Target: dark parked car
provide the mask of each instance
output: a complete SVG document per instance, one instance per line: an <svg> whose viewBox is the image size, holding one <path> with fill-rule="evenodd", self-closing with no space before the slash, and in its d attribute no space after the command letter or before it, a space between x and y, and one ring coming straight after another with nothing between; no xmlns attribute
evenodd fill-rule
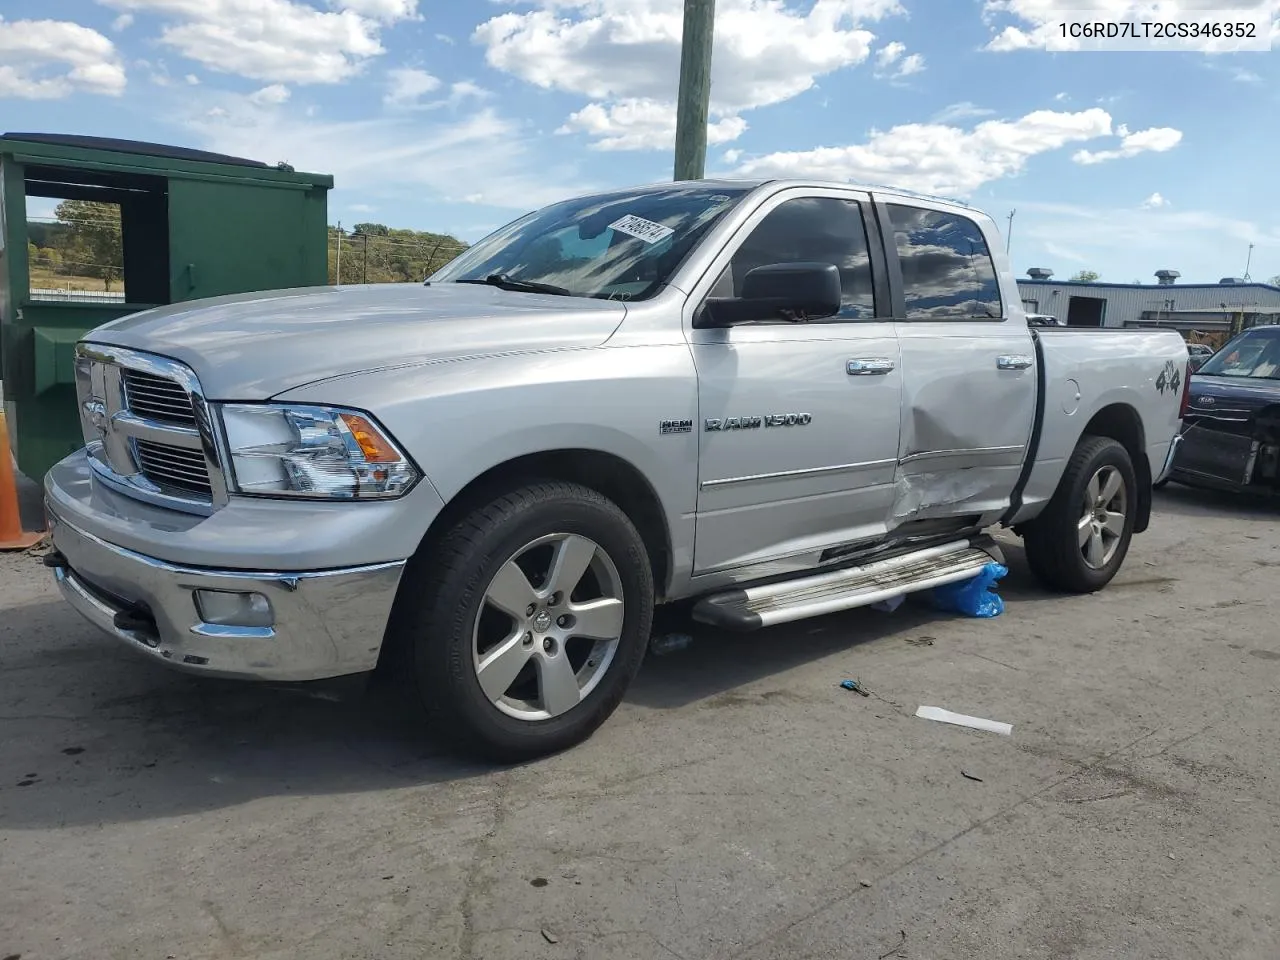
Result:
<svg viewBox="0 0 1280 960"><path fill-rule="evenodd" d="M1188 349L1191 367L1193 371L1197 371L1212 357L1214 352L1212 348L1205 344L1192 343L1188 345Z"/></svg>
<svg viewBox="0 0 1280 960"><path fill-rule="evenodd" d="M1188 485L1273 494L1280 493L1280 326L1254 327L1232 339L1201 366L1190 382L1188 404L1170 478Z"/></svg>

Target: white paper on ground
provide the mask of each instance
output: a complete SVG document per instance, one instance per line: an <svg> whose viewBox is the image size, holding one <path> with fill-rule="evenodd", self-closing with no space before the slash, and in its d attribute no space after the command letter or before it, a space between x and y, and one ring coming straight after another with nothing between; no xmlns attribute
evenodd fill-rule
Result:
<svg viewBox="0 0 1280 960"><path fill-rule="evenodd" d="M954 713L938 707L928 706L920 706L915 715L921 718L947 723L964 726L1005 735L1011 735L1012 724Z"/></svg>

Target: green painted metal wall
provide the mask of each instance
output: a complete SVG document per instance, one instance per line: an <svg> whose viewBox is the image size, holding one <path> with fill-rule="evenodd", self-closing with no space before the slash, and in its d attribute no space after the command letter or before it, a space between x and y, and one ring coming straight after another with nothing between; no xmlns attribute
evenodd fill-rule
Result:
<svg viewBox="0 0 1280 960"><path fill-rule="evenodd" d="M75 342L91 329L113 319L148 307L234 293L326 284L327 280L327 194L333 178L262 166L246 166L149 155L122 150L89 149L0 137L0 334L0 368L10 432L21 471L36 479L58 460L83 445L73 383L72 359ZM151 194L133 199L122 193L126 291L132 301L135 285L151 294L145 303L77 303L31 300L27 256L27 184L34 169L41 181L56 175L100 188L146 184ZM129 284L129 256L148 258L146 284ZM124 208L132 202L138 207L133 234Z"/></svg>

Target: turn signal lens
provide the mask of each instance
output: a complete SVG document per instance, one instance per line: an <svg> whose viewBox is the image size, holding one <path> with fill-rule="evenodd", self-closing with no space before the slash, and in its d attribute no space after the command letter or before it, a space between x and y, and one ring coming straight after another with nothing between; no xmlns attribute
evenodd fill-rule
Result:
<svg viewBox="0 0 1280 960"><path fill-rule="evenodd" d="M340 418L345 424L363 453L366 462L377 463L396 463L402 459L400 454L380 432L365 417L351 413L341 413Z"/></svg>

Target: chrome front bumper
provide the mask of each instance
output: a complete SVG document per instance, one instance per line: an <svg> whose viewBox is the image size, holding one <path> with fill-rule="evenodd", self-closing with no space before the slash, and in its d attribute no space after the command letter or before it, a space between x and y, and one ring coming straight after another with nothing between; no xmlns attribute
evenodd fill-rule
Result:
<svg viewBox="0 0 1280 960"><path fill-rule="evenodd" d="M47 503L49 527L55 549L49 560L64 598L92 623L132 649L173 667L200 674L231 678L282 681L318 680L367 671L376 665L387 621L405 562L401 561L332 570L297 572L256 572L180 566L113 545L68 523ZM261 594L270 603L271 626L240 626L209 623L203 619L194 597L197 590Z"/></svg>

